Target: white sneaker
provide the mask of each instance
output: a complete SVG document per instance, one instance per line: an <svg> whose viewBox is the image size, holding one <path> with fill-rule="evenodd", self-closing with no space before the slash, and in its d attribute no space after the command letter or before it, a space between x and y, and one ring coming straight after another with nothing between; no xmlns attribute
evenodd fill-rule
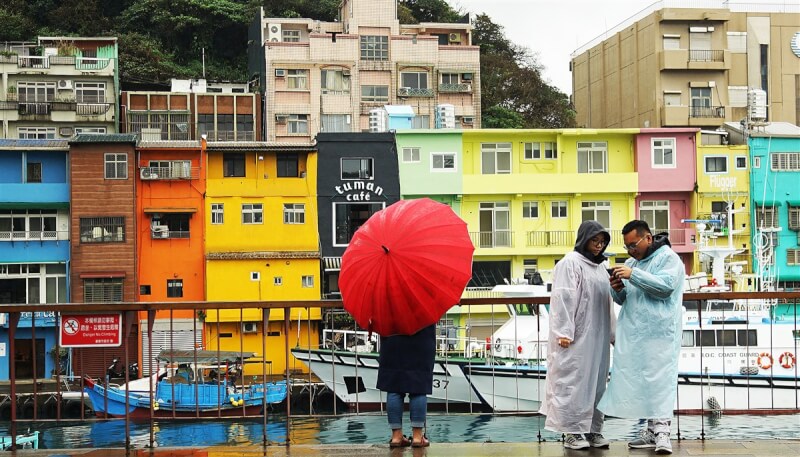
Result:
<svg viewBox="0 0 800 457"><path fill-rule="evenodd" d="M656 438L652 431L646 428L639 432L639 437L627 443L629 448L638 449L651 449L656 447Z"/></svg>
<svg viewBox="0 0 800 457"><path fill-rule="evenodd" d="M566 448L578 450L582 449L586 449L590 447L590 443L586 440L580 435L570 434L565 434L564 447Z"/></svg>
<svg viewBox="0 0 800 457"><path fill-rule="evenodd" d="M601 433L589 433L585 435L591 447L598 448L607 448L610 446L610 442L607 438L606 440Z"/></svg>
<svg viewBox="0 0 800 457"><path fill-rule="evenodd" d="M670 443L669 433L664 432L656 434L655 443L655 454L672 454L671 441Z"/></svg>

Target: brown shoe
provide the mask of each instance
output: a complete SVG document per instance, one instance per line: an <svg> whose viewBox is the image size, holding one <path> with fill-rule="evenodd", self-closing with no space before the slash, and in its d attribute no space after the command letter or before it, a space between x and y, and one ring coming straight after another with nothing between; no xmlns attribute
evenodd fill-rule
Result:
<svg viewBox="0 0 800 457"><path fill-rule="evenodd" d="M413 442L412 441L411 446L415 448L421 448L430 446L430 441L427 437L423 436L421 441L417 442Z"/></svg>
<svg viewBox="0 0 800 457"><path fill-rule="evenodd" d="M400 441L391 441L390 439L389 446L391 448L397 448L408 447L412 445L412 443L410 439L405 436L404 435Z"/></svg>

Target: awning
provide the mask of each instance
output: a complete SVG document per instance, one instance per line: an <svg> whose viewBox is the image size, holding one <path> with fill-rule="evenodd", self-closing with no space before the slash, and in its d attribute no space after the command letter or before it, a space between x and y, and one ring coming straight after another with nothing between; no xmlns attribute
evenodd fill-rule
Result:
<svg viewBox="0 0 800 457"><path fill-rule="evenodd" d="M795 207L800 206L800 200L787 200L786 203L790 206L791 206Z"/></svg>
<svg viewBox="0 0 800 457"><path fill-rule="evenodd" d="M97 273L85 273L78 275L82 279L89 279L110 278L124 278L127 274L124 272L99 272Z"/></svg>
<svg viewBox="0 0 800 457"><path fill-rule="evenodd" d="M755 206L762 207L769 207L773 206L777 207L782 205L782 202L778 200L773 200L767 201L755 199L754 200L753 202Z"/></svg>
<svg viewBox="0 0 800 457"><path fill-rule="evenodd" d="M341 268L341 257L323 257L323 263L325 271L339 271Z"/></svg>
<svg viewBox="0 0 800 457"><path fill-rule="evenodd" d="M145 207L143 211L146 213L193 213L197 212L197 208L193 208L167 207L160 208L152 207Z"/></svg>

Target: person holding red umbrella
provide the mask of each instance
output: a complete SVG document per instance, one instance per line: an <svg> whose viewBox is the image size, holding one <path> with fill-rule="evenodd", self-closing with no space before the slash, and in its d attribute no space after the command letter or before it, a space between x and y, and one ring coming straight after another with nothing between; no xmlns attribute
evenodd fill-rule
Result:
<svg viewBox="0 0 800 457"><path fill-rule="evenodd" d="M390 447L427 447L431 443L422 431L426 421L427 395L432 394L433 372L436 338L435 325L431 325L410 336L398 335L381 338L377 384L377 388L387 393L386 406L388 422L392 432ZM402 433L402 418L405 395L409 396L409 411L412 433L410 442Z"/></svg>

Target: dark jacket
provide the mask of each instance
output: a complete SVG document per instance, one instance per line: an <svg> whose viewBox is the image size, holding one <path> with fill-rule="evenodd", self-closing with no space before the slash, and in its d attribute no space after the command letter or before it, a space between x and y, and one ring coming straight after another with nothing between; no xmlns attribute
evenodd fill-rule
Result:
<svg viewBox="0 0 800 457"><path fill-rule="evenodd" d="M578 231L574 250L595 263L600 264L606 259L603 253L606 249L610 241L610 234L605 230L601 224L593 220L587 220L580 225ZM597 256L593 255L593 253L586 249L586 245L589 240L598 234L602 235L605 241L605 245Z"/></svg>
<svg viewBox="0 0 800 457"><path fill-rule="evenodd" d="M382 391L389 392L427 395L432 393L433 373L433 367L435 355L436 335L435 325L431 325L410 336L402 335L396 335L388 337L381 337L377 386Z"/></svg>

